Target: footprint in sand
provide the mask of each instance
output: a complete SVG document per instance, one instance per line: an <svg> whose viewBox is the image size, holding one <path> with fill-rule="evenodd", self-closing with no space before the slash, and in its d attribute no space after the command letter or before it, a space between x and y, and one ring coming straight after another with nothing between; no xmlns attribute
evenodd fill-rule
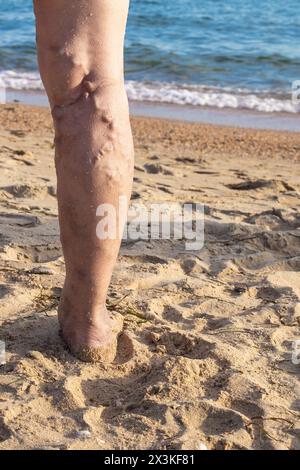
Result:
<svg viewBox="0 0 300 470"><path fill-rule="evenodd" d="M5 424L4 419L5 418L0 418L0 442L3 442L10 438L11 434L11 432L8 426Z"/></svg>
<svg viewBox="0 0 300 470"><path fill-rule="evenodd" d="M182 313L178 307L174 307L170 305L165 305L162 314L163 318L169 322L174 322L178 323L183 322L184 318Z"/></svg>
<svg viewBox="0 0 300 470"><path fill-rule="evenodd" d="M190 402L182 404L173 414L177 422L181 423L181 435L180 442L185 442L188 446L188 440L184 437L198 436L202 436L211 443L211 448L216 448L217 440L217 436L222 435L225 441L227 441L227 446L230 447L230 443L234 440L235 434L240 434L239 438L243 437L247 444L251 446L251 438L245 429L246 420L243 415L236 411L231 409L224 408L216 404L206 403L203 401L196 405Z"/></svg>
<svg viewBox="0 0 300 470"><path fill-rule="evenodd" d="M179 356L195 359L203 359L209 356L214 348L214 344L207 341L202 338L195 337L184 333L167 331L161 334L159 333L150 332L148 336L150 340L156 347L158 351L166 353L170 355Z"/></svg>
<svg viewBox="0 0 300 470"><path fill-rule="evenodd" d="M23 184L19 185L14 185L6 187L0 188L17 198L25 198L30 199L47 197L46 196L48 193L48 188L44 186L32 185L26 184Z"/></svg>
<svg viewBox="0 0 300 470"><path fill-rule="evenodd" d="M52 385L48 385L47 389L47 393L51 398L54 404L60 411L64 413L79 410L84 408L89 405L86 401L86 398L82 390L82 378L75 376L70 376L64 379L55 381Z"/></svg>
<svg viewBox="0 0 300 470"><path fill-rule="evenodd" d="M259 179L255 180L249 180L238 183L236 183L225 185L230 189L242 191L253 190L259 189L266 188L279 192L291 191L295 191L295 188L290 185L284 181L280 180L270 180Z"/></svg>
<svg viewBox="0 0 300 470"><path fill-rule="evenodd" d="M34 227L38 225L41 223L37 216L33 216L16 214L6 213L1 213L0 216L0 226L3 225L7 226L8 225L26 227Z"/></svg>
<svg viewBox="0 0 300 470"><path fill-rule="evenodd" d="M277 298L275 308L280 320L284 325L295 326L300 326L300 275L298 272L288 271L278 271L267 276L267 281L270 285L269 289L271 289L275 294L281 298Z"/></svg>
<svg viewBox="0 0 300 470"><path fill-rule="evenodd" d="M147 173L152 174L158 174L160 173L164 175L168 175L173 176L174 174L174 172L167 167L163 165L152 163L146 163L144 166L145 169Z"/></svg>
<svg viewBox="0 0 300 470"><path fill-rule="evenodd" d="M1 254L1 259L9 261L23 261L37 263L45 263L56 260L61 257L62 253L60 244L46 244L48 245L30 246L22 246L18 245L10 246L6 246Z"/></svg>
<svg viewBox="0 0 300 470"><path fill-rule="evenodd" d="M255 225L257 225L267 230L277 230L287 228L291 227L290 226L289 222L286 222L280 210L273 209L271 210L264 211L260 213L252 214L244 219L244 222Z"/></svg>

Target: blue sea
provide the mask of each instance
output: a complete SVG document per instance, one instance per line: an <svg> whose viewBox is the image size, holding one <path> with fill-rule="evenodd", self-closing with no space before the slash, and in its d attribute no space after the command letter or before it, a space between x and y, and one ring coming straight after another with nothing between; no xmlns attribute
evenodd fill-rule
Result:
<svg viewBox="0 0 300 470"><path fill-rule="evenodd" d="M291 96L292 82L300 79L300 0L131 0L126 39L126 86L130 100L205 107L250 109L270 113L280 112L299 113L300 107L292 103ZM31 0L1 0L0 5L0 85L17 90L41 90L42 86L37 69L35 42L34 20Z"/></svg>

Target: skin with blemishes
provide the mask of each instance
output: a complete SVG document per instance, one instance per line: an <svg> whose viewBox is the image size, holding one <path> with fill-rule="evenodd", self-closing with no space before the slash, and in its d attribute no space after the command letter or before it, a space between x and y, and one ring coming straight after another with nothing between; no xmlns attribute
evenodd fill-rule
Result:
<svg viewBox="0 0 300 470"><path fill-rule="evenodd" d="M122 322L115 316L111 317L105 308L107 292L121 242L120 238L101 240L96 236L96 227L99 220L96 215L98 205L110 203L116 208L117 219L124 220L124 214L118 214L119 196L130 198L133 174L133 145L129 118L127 97L124 89L123 56L124 38L129 0L34 0L36 18L37 44L40 72L50 103L55 131L55 160L57 176L57 190L61 239L66 265L66 277L59 309L59 321L63 338L72 352L80 358L89 361L112 361L116 353L117 336L122 331Z"/></svg>

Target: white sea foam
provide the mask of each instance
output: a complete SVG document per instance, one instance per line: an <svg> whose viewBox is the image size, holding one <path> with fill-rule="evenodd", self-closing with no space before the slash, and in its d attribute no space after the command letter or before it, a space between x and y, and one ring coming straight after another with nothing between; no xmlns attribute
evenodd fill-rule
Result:
<svg viewBox="0 0 300 470"><path fill-rule="evenodd" d="M203 106L217 108L228 108L252 110L269 113L283 112L290 113L300 113L300 104L296 104L292 102L291 96L285 95L256 92L251 92L247 90L236 90L225 88L219 88L191 85L157 82L149 82L127 81L126 86L129 100L163 103L182 105ZM0 88L3 87L16 90L42 90L43 86L39 74L35 72L0 71Z"/></svg>
<svg viewBox="0 0 300 470"><path fill-rule="evenodd" d="M0 87L4 87L15 90L43 90L42 82L38 73L36 72L19 72L8 70L10 71L0 71Z"/></svg>
<svg viewBox="0 0 300 470"><path fill-rule="evenodd" d="M229 108L254 110L269 113L279 112L296 113L300 113L300 106L293 103L291 99L274 96L264 93L252 93L249 91L244 91L223 89L209 89L208 87L187 85L185 86L174 84L141 82L129 81L127 84L127 92L130 100L147 101L166 103L172 103L182 105L204 106L218 108Z"/></svg>

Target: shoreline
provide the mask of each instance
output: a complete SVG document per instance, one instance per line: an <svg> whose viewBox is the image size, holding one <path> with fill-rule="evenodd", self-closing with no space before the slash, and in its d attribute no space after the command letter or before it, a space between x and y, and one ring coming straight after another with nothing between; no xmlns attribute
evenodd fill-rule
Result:
<svg viewBox="0 0 300 470"><path fill-rule="evenodd" d="M148 117L203 124L207 124L240 128L245 129L250 129L295 132L300 132L300 115L288 113L267 113L247 110L226 108L221 109L209 107L203 107L188 105L165 104L147 101L130 101L130 111L133 116ZM7 103L17 103L41 107L48 107L48 101L44 92L32 91L21 91L7 89L6 96Z"/></svg>

